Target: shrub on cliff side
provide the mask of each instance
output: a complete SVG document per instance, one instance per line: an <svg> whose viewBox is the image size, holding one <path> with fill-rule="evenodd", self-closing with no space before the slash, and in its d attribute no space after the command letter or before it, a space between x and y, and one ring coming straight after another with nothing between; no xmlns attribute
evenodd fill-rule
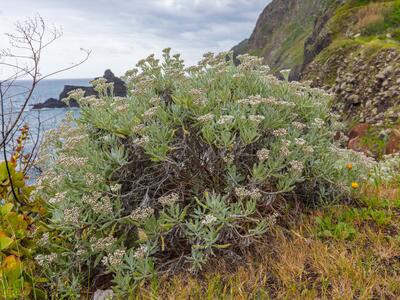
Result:
<svg viewBox="0 0 400 300"><path fill-rule="evenodd" d="M46 170L39 182L38 195L46 199L52 213L51 226L54 230L48 261L42 259L42 264L50 278L49 284L55 293L68 297L84 296L84 291L112 285L114 290L120 297L132 294L136 285L160 272L165 273L186 268L198 272L211 257L220 257L235 259L274 224L277 217L272 208L273 203L291 199L314 204L321 200L332 201L350 196L368 167L365 160L353 153L341 150L333 143L338 124L329 113L330 97L323 92L300 84L279 81L268 74L268 68L262 65L260 59L248 56L240 57L242 64L236 67L225 53L216 56L207 53L197 66L185 68L179 55L171 56L168 48L161 63L152 56L139 62L137 68L127 72L125 78L129 93L127 98L113 97L112 85L99 78L93 83L101 98L84 97L80 90L70 96L79 100L82 115L76 120L69 118L57 130L51 131L42 150L41 163Z"/></svg>

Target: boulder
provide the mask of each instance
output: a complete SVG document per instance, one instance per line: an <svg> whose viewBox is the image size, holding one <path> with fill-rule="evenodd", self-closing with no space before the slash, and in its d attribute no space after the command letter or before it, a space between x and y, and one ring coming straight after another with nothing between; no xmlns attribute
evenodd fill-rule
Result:
<svg viewBox="0 0 400 300"><path fill-rule="evenodd" d="M386 145L385 152L385 154L392 154L400 151L400 128L394 128L396 129L392 129L391 133L390 133L388 141Z"/></svg>
<svg viewBox="0 0 400 300"><path fill-rule="evenodd" d="M365 136L367 132L370 127L370 124L364 123L360 123L356 125L350 130L349 135L348 135L350 140L355 138L357 137L361 137Z"/></svg>

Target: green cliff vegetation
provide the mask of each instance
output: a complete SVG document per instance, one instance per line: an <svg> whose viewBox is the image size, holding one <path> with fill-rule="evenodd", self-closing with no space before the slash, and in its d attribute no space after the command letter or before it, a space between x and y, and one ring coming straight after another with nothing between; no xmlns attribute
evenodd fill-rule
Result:
<svg viewBox="0 0 400 300"><path fill-rule="evenodd" d="M261 15L257 23L255 30L249 40L245 40L239 45L233 48L237 54L246 53L253 55L264 57L264 62L270 66L273 71L290 68L302 64L304 53L304 45L306 40L312 32L317 18L332 4L333 0L316 1L312 0L300 1L293 1L289 2L280 0L281 1L273 1L264 11Z"/></svg>
<svg viewBox="0 0 400 300"><path fill-rule="evenodd" d="M327 29L333 34L333 38L332 43L315 59L322 63L326 61L335 52L344 48L354 55L361 52L365 54L365 60L375 55L381 50L387 48L391 48L400 49L400 1L379 1L356 0L348 1L337 9L335 13L326 25Z"/></svg>

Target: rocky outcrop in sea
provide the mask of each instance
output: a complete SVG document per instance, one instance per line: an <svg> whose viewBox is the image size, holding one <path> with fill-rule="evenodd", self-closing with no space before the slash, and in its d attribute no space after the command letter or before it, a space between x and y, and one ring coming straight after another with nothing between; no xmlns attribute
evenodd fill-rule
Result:
<svg viewBox="0 0 400 300"><path fill-rule="evenodd" d="M58 99L52 98L47 99L45 102L34 104L32 108L34 109L53 108L80 107L79 105L75 100L71 99L68 105L62 100L68 97L68 93L72 91L77 89L81 89L85 91L85 96L96 96L98 95L94 88L90 86L81 86L65 85L63 90L59 95ZM127 94L127 90L124 81L114 75L114 74L111 70L107 69L102 77L106 79L108 83L114 83L114 96L125 97Z"/></svg>

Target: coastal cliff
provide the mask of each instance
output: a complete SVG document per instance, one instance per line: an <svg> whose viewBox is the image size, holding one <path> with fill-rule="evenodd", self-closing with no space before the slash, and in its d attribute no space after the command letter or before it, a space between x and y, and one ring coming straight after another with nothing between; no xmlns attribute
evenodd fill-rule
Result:
<svg viewBox="0 0 400 300"><path fill-rule="evenodd" d="M323 88L335 94L334 108L348 124L350 132L354 127L361 126L369 130L364 130L356 143L349 141L349 146L368 153L371 149L377 156L397 151L399 148L394 141L400 139L395 133L399 129L400 103L400 24L400 1L336 0L319 1L315 0L274 0L262 11L251 37L232 49L236 55L246 53L263 57L266 64L270 65L274 72L287 68L291 69L290 80L310 81L312 86Z"/></svg>

